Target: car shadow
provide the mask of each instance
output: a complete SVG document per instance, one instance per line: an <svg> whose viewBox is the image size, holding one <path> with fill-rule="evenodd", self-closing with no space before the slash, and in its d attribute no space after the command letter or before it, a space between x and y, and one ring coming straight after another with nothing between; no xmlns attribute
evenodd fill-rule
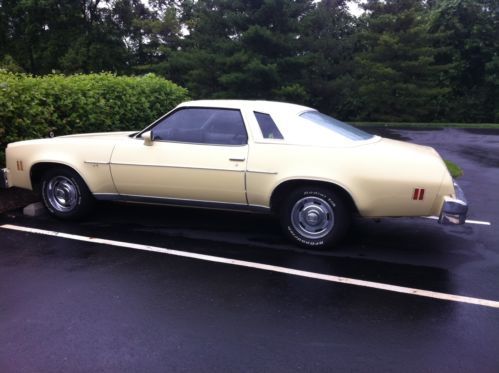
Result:
<svg viewBox="0 0 499 373"><path fill-rule="evenodd" d="M100 203L92 216L78 223L59 221L47 215L37 218L17 217L18 223L28 220L31 227L35 221L37 227L70 233L187 251L314 272L449 293L454 292L452 269L462 263L470 260L465 240L466 232L459 235L449 234L433 221L424 219L384 219L379 223L373 220L356 219L346 238L333 249L324 251L306 250L289 243L281 232L278 220L268 215L197 209L122 203ZM86 251L85 256L93 256Z"/></svg>

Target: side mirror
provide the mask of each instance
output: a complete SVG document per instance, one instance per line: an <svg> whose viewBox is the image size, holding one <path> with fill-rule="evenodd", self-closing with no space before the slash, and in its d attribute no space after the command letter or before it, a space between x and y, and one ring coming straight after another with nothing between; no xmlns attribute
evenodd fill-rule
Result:
<svg viewBox="0 0 499 373"><path fill-rule="evenodd" d="M153 144L153 136L151 131L148 131L141 134L141 137L144 141L144 145L148 146L152 146Z"/></svg>

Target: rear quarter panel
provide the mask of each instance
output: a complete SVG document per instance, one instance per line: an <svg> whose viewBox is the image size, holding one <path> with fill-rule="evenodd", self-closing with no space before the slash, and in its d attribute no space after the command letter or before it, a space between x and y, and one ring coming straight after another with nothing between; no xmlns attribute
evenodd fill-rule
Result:
<svg viewBox="0 0 499 373"><path fill-rule="evenodd" d="M335 184L346 190L352 197L360 214L366 217L393 216L419 216L432 214L440 203L439 194L442 183L448 173L442 160L433 149L386 139L382 139L373 143L341 147L320 147L266 144L252 144L249 156L247 182L248 200L250 204L269 206L272 192L278 185L289 180L317 180ZM414 188L425 188L424 200L413 200Z"/></svg>

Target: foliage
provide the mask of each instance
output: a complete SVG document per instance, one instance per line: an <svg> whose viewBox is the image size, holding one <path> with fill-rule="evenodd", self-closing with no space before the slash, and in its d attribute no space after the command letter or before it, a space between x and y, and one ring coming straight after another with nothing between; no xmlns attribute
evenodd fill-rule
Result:
<svg viewBox="0 0 499 373"><path fill-rule="evenodd" d="M77 133L141 129L166 112L187 98L187 91L171 82L150 74L140 77L118 77L108 73L64 76L60 75L51 75L36 77L24 74L16 74L0 70L0 144L0 149L4 149L7 143L20 140L47 137L51 133L58 135Z"/></svg>
<svg viewBox="0 0 499 373"><path fill-rule="evenodd" d="M447 112L444 116L450 120L467 121L492 121L499 122L499 14L499 3L495 0L444 0L437 3L431 14L430 27L431 33L438 33L443 36L437 41L443 50L438 57L440 61L452 64L452 68L448 71L449 87L452 91L451 100L447 100Z"/></svg>
<svg viewBox="0 0 499 373"><path fill-rule="evenodd" d="M300 35L300 19L306 15L313 6L312 0L282 1L237 1L213 0L209 1L188 2L184 4L184 20L188 34L181 41L181 50L172 54L169 60L157 67L161 72L185 85L196 98L224 98L277 99L287 97L295 98L307 96L305 89L299 86L301 79L300 73L305 67L301 51L301 41L296 37Z"/></svg>
<svg viewBox="0 0 499 373"><path fill-rule="evenodd" d="M194 98L233 98L286 100L311 106L345 120L388 121L499 122L499 6L497 0L368 0L360 2L365 11L359 18L349 14L346 0L92 0L0 0L0 69L39 75L57 73L69 74L108 71L122 75L140 75L151 72L187 87Z"/></svg>
<svg viewBox="0 0 499 373"><path fill-rule="evenodd" d="M393 121L429 121L437 119L441 113L441 104L450 91L446 84L444 72L451 67L446 63L439 63L434 59L440 50L433 46L435 36L429 33L426 19L421 17L424 12L423 4L410 0L389 0L385 1L369 1L363 7L370 12L365 17L359 36L362 46L361 51L356 55L358 92L360 97L359 118Z"/></svg>
<svg viewBox="0 0 499 373"><path fill-rule="evenodd" d="M301 81L309 95L309 99L301 102L318 108L325 112L344 119L353 119L357 117L357 104L356 99L357 95L356 84L354 80L354 67L353 60L357 42L356 30L358 26L354 17L349 13L345 0L319 1L314 8L304 17L300 25L303 59L302 73Z"/></svg>
<svg viewBox="0 0 499 373"><path fill-rule="evenodd" d="M0 69L16 73L19 73L24 72L23 70L10 55L6 54L0 61Z"/></svg>

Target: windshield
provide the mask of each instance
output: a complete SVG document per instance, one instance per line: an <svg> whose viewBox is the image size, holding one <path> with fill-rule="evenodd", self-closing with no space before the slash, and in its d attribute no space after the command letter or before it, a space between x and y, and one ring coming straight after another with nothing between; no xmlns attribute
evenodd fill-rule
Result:
<svg viewBox="0 0 499 373"><path fill-rule="evenodd" d="M343 136L351 140L366 140L371 138L375 135L370 134L343 122L329 116L316 111L309 111L301 114L300 116L305 119L311 122Z"/></svg>

